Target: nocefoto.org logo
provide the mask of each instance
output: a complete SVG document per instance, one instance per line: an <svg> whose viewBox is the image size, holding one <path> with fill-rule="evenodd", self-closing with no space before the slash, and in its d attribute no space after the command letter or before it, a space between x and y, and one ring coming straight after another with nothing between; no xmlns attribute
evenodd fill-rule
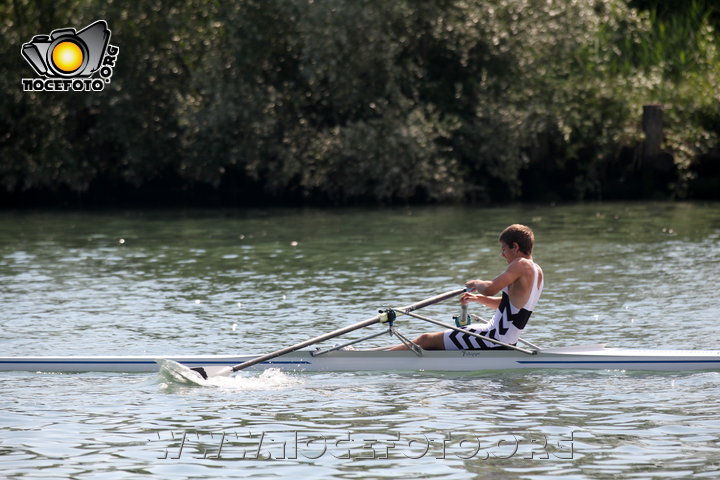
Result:
<svg viewBox="0 0 720 480"><path fill-rule="evenodd" d="M72 28L62 28L54 30L48 35L35 35L30 42L22 44L21 54L41 78L22 78L23 91L102 91L106 83L110 83L119 51L118 47L109 44L111 33L105 21L99 20L79 31ZM100 78L91 78L97 71Z"/></svg>

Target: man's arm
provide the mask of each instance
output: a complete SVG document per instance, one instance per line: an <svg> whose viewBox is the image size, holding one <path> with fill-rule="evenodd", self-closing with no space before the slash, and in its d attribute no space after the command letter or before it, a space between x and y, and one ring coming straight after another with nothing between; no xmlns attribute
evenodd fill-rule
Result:
<svg viewBox="0 0 720 480"><path fill-rule="evenodd" d="M511 264L504 272L491 281L473 280L466 282L466 287L476 290L479 294L466 293L461 298L461 303L477 302L493 309L498 309L502 298L493 296L500 291L506 286L512 283L520 277L520 271L516 266Z"/></svg>
<svg viewBox="0 0 720 480"><path fill-rule="evenodd" d="M477 302L482 304L490 308L495 309L499 307L501 301L501 297L495 297L487 296L479 294L465 293L461 298L461 304L466 304L470 302Z"/></svg>
<svg viewBox="0 0 720 480"><path fill-rule="evenodd" d="M505 287L516 281L522 275L522 268L516 261L507 266L506 270L491 281L473 280L466 282L466 287L470 287L476 291L481 295L488 296L492 296L498 293Z"/></svg>

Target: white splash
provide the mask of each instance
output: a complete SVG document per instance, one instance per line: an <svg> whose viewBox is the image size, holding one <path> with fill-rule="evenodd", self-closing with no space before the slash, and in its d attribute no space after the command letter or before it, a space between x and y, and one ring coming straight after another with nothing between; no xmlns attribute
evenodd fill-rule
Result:
<svg viewBox="0 0 720 480"><path fill-rule="evenodd" d="M207 385L228 389L247 391L270 390L282 390L302 383L299 377L293 376L274 368L263 370L260 374L255 373L245 372L229 376L212 377L206 380Z"/></svg>

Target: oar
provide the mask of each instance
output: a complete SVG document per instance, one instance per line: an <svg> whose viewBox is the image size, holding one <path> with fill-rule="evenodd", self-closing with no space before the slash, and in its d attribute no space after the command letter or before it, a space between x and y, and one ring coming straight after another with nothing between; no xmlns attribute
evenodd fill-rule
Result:
<svg viewBox="0 0 720 480"><path fill-rule="evenodd" d="M220 368L194 367L191 369L197 372L204 378L219 376L228 376L232 373L303 348L344 334L376 323L385 323L391 320L386 311L373 317L361 322L348 326L279 350L258 357L237 365ZM391 309L404 313L408 313L464 293L466 291L464 288L446 292L399 309Z"/></svg>

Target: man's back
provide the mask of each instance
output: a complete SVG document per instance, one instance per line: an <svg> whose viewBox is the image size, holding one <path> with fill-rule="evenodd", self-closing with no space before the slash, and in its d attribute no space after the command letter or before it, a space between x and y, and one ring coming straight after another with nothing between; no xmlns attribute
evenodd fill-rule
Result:
<svg viewBox="0 0 720 480"><path fill-rule="evenodd" d="M507 286L509 299L512 305L518 309L524 308L528 304L534 289L540 289L543 283L543 272L539 265L535 264L531 258L517 258L509 264L507 270L513 270L517 275L517 279Z"/></svg>

